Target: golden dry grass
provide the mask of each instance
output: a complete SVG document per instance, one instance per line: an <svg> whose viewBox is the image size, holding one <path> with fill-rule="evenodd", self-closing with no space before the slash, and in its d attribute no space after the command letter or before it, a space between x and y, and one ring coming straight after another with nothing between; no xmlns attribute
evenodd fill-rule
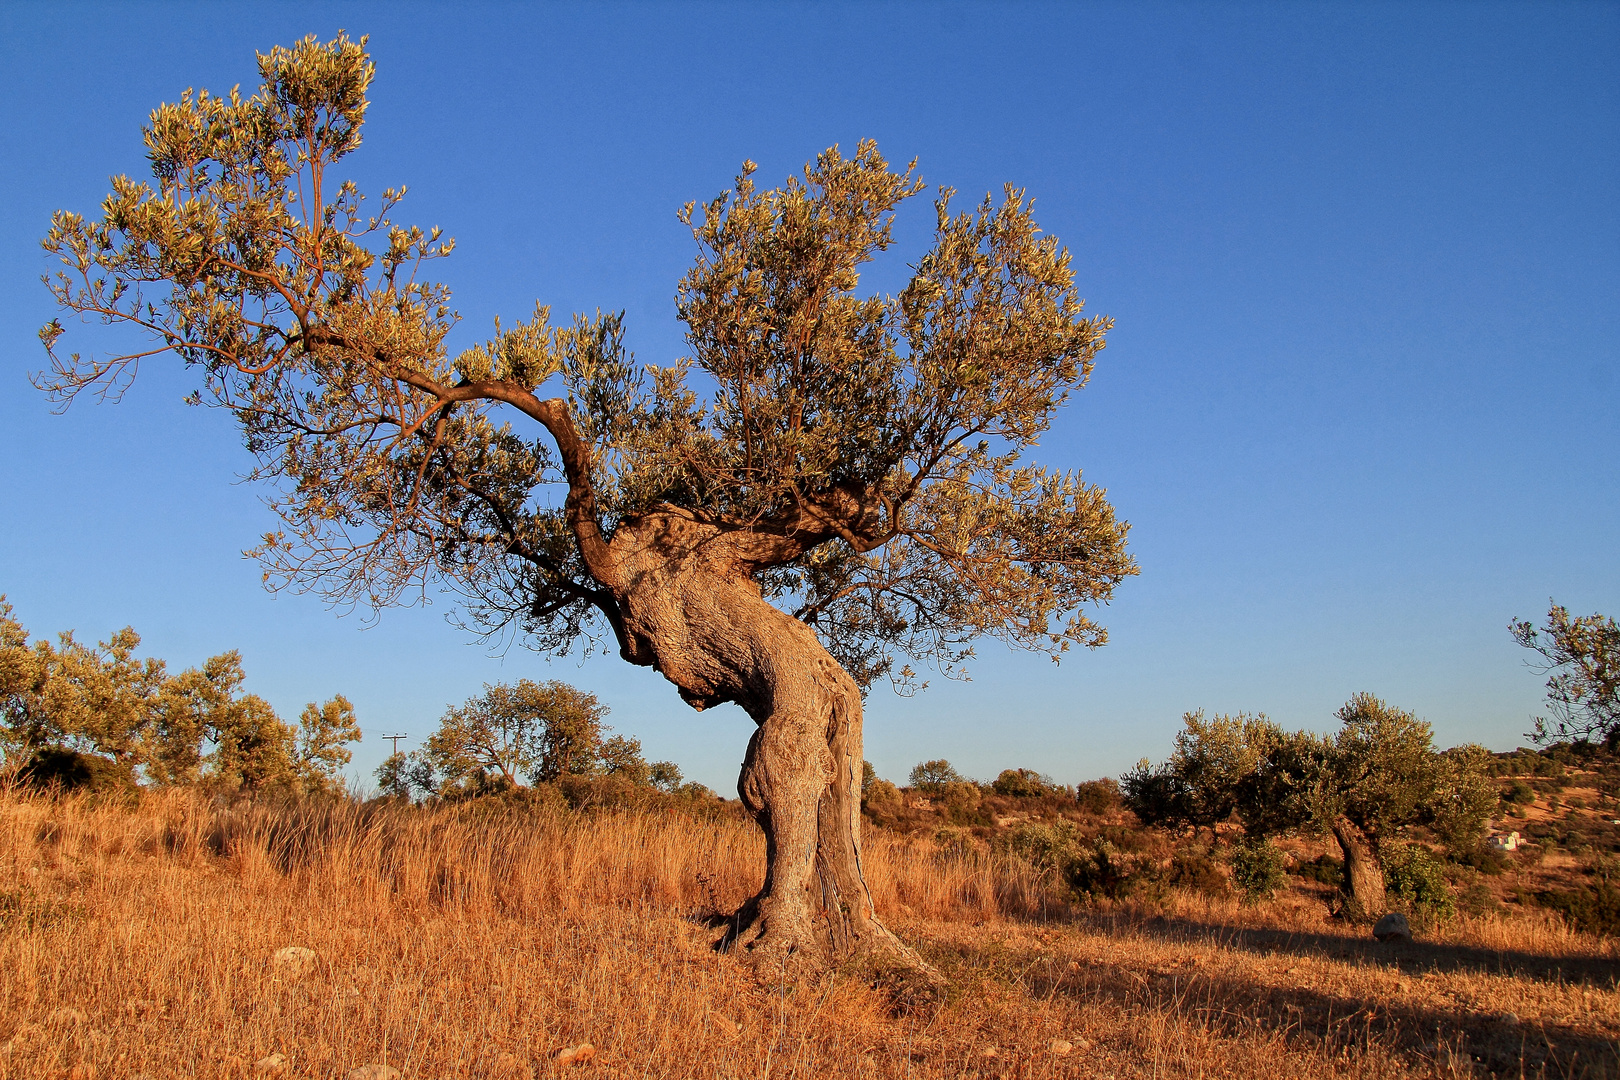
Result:
<svg viewBox="0 0 1620 1080"><path fill-rule="evenodd" d="M191 793L148 795L136 808L0 794L0 1078L251 1077L254 1061L281 1053L292 1077L345 1077L354 1066L386 1062L413 1078L581 1075L645 1077L1067 1077L1619 1075L1620 1006L1615 949L1543 921L1459 921L1431 940L1392 948L1337 927L1301 901L1254 908L1178 895L1157 913L1121 909L1064 916L1026 866L985 856L941 857L930 844L871 834L866 859L881 912L953 981L951 1000L927 1013L896 1013L889 998L851 971L795 986L763 984L712 948L706 914L736 906L758 883L763 845L750 823L660 811L512 815L315 803L219 806ZM278 968L272 956L289 944L315 950L309 971ZM587 1042L598 1048L589 1064L559 1068L555 1052Z"/></svg>

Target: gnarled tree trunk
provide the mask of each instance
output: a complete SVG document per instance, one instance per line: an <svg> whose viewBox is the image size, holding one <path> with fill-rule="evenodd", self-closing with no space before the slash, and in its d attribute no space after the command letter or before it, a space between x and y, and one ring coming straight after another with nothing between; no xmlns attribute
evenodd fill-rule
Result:
<svg viewBox="0 0 1620 1080"><path fill-rule="evenodd" d="M1362 830L1347 818L1341 817L1333 820L1332 831L1343 852L1346 896L1346 915L1355 920L1368 920L1377 918L1385 912L1387 904L1384 876L1376 855Z"/></svg>
<svg viewBox="0 0 1620 1080"><path fill-rule="evenodd" d="M806 625L766 601L752 572L765 546L781 539L705 523L674 508L619 525L610 544L625 658L658 669L696 709L731 701L745 709L758 726L749 744L739 784L741 798L763 828L767 844L767 871L762 890L737 913L725 940L764 970L822 966L836 957L877 953L932 980L937 977L878 921L861 866L859 790L862 764L862 704L859 689Z"/></svg>

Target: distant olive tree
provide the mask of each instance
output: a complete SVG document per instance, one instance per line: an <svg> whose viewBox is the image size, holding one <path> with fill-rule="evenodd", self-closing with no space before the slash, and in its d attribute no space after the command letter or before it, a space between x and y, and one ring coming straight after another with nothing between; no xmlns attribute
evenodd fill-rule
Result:
<svg viewBox="0 0 1620 1080"><path fill-rule="evenodd" d="M967 782L965 778L944 758L919 763L910 771L909 778L911 786L926 794L933 795L942 794L948 784Z"/></svg>
<svg viewBox="0 0 1620 1080"><path fill-rule="evenodd" d="M362 738L351 703L341 696L306 706L296 727L283 721L265 699L243 691L246 677L239 652L231 651L212 657L201 667L170 675L162 659L136 657L141 637L128 626L92 648L65 632L54 644L41 638L31 642L4 597L0 595L0 744L18 769L38 757L66 752L104 757L130 779L157 785L206 783L229 789L285 788L309 793L338 790L351 755L346 745Z"/></svg>
<svg viewBox="0 0 1620 1080"><path fill-rule="evenodd" d="M1346 910L1352 917L1375 916L1386 908L1386 890L1381 858L1392 842L1415 827L1425 827L1454 849L1477 844L1497 800L1488 769L1489 752L1472 745L1437 751L1429 724L1368 694L1356 694L1336 715L1342 725L1334 737L1285 731L1263 716L1217 716L1207 721L1201 712L1187 714L1172 756L1157 768L1144 761L1122 779L1123 800L1145 823L1212 825L1236 819L1253 840L1300 831L1332 834L1345 856Z"/></svg>
<svg viewBox="0 0 1620 1080"><path fill-rule="evenodd" d="M647 763L638 739L620 735L606 736L608 708L593 695L559 681L539 683L524 679L512 684L486 684L483 692L447 710L422 750L412 755L394 755L375 774L381 791L390 795L436 794L461 797L511 789L530 783L552 783L567 777L613 775L637 785L676 791L683 787L679 768L672 762Z"/></svg>
<svg viewBox="0 0 1620 1080"><path fill-rule="evenodd" d="M484 692L446 710L436 731L426 740L424 755L444 782L456 787L482 787L492 777L508 787L530 782L554 781L564 776L588 774L597 771L607 708L595 696L558 681L539 683L524 679L512 684L485 684Z"/></svg>

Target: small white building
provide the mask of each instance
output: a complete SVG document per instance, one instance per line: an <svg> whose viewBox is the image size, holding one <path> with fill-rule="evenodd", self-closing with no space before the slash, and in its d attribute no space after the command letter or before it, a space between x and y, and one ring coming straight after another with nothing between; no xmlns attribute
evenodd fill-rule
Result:
<svg viewBox="0 0 1620 1080"><path fill-rule="evenodd" d="M1513 851L1518 848L1520 841L1520 834L1514 831L1504 835L1492 835L1487 842L1490 848L1501 851Z"/></svg>

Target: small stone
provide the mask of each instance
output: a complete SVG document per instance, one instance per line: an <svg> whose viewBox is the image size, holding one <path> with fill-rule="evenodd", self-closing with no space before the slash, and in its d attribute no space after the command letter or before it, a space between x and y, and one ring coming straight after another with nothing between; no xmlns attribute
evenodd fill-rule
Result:
<svg viewBox="0 0 1620 1080"><path fill-rule="evenodd" d="M284 1075L288 1070L288 1063L286 1057L279 1053L273 1053L255 1062L253 1070L256 1075L271 1077Z"/></svg>
<svg viewBox="0 0 1620 1080"><path fill-rule="evenodd" d="M530 1080L532 1076L532 1071L527 1063L510 1052L501 1054L495 1059L493 1075L504 1080Z"/></svg>
<svg viewBox="0 0 1620 1080"><path fill-rule="evenodd" d="M318 960L318 955L314 950L300 946L287 946L274 953L271 961L280 972L295 976L301 975L313 968Z"/></svg>
<svg viewBox="0 0 1620 1080"><path fill-rule="evenodd" d="M1407 919L1403 914L1396 912L1391 912L1379 919L1373 929L1373 935L1379 942L1386 942L1398 940L1412 941L1412 934Z"/></svg>
<svg viewBox="0 0 1620 1080"><path fill-rule="evenodd" d="M987 1059L993 1059L999 1057L999 1051L997 1047L993 1046L988 1046L981 1051L981 1056Z"/></svg>
<svg viewBox="0 0 1620 1080"><path fill-rule="evenodd" d="M347 1080L400 1080L401 1074L399 1070L385 1064L368 1064L351 1070L347 1075Z"/></svg>
<svg viewBox="0 0 1620 1080"><path fill-rule="evenodd" d="M584 1064L592 1060L596 1053L594 1046L588 1043L574 1047L562 1049L556 1053L554 1060L559 1067L563 1067Z"/></svg>
<svg viewBox="0 0 1620 1080"><path fill-rule="evenodd" d="M64 1006L52 1011L47 1018L47 1023L54 1026L71 1027L81 1026L87 1022L87 1015L78 1009Z"/></svg>
<svg viewBox="0 0 1620 1080"><path fill-rule="evenodd" d="M1514 1012L1508 1011L1500 1014L1498 1018L1499 1022L1505 1026L1517 1026L1520 1022L1520 1017Z"/></svg>
<svg viewBox="0 0 1620 1080"><path fill-rule="evenodd" d="M1074 1048L1073 1044L1067 1040L1059 1039L1053 1039L1050 1044L1049 1048L1051 1053L1056 1056L1066 1056L1072 1052Z"/></svg>

